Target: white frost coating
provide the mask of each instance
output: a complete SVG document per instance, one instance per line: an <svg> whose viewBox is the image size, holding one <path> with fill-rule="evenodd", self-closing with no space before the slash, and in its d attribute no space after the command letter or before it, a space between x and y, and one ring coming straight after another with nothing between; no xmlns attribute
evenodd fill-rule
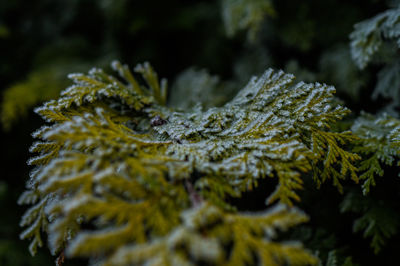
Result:
<svg viewBox="0 0 400 266"><path fill-rule="evenodd" d="M67 202L63 205L63 208L65 212L69 212L74 210L75 209L85 205L91 201L92 199L92 197L86 194L81 194L83 195L78 196Z"/></svg>
<svg viewBox="0 0 400 266"><path fill-rule="evenodd" d="M33 153L36 152L40 152L45 146L50 145L52 144L50 143L49 143L41 141L36 141L38 142L34 142L29 149L29 152Z"/></svg>
<svg viewBox="0 0 400 266"><path fill-rule="evenodd" d="M63 188L58 186L57 182L71 182L71 189L65 193L61 193L66 200L58 204L62 209L63 215L57 217L53 229L57 226L63 227L61 220L69 214L74 214L92 200L96 202L112 185L99 181L108 176L127 178L131 167L123 159L126 155L137 159L146 172L154 172L157 176L156 169L147 169L163 162L162 173L174 182L189 177L195 170L204 176L225 176L227 184L242 187L252 185L258 178L270 175L278 170L289 176L297 174L296 169L282 169L277 164L295 160L305 160L304 151L308 148L299 140L300 124L295 118L291 118L293 111L301 105L309 112L299 119L323 111L324 106L318 103L312 111L302 99L311 99L313 95L323 98L323 91L315 93L314 86L302 83L289 87L294 77L281 71L275 72L269 69L259 78L253 78L243 92L239 93L235 100L222 107L210 109L204 112L199 108L188 114L155 108L154 112L162 114L165 124L157 126L149 123L149 119L143 119L152 133L148 135L135 133L149 130L131 125L135 129L121 137L117 137L110 124L114 122L102 108L95 109L95 114L87 113L77 117L68 116L69 121L57 123L54 127L43 130L40 135L58 142L66 149L71 150L70 154L61 153L40 171L39 177L35 179L41 191L54 187L55 193L62 192ZM217 241L197 234L198 228L206 226L216 219L223 219L219 209L206 207L191 210L182 214L183 226L182 231L176 231L167 242L171 245L178 242L182 243L193 258L206 260L219 257L221 253ZM73 99L77 98L77 104L92 101L101 96L123 96L125 92L123 86L117 88L118 84L109 84L102 88L77 87L69 88L70 95L58 101L57 106L44 107L43 112L48 112L53 109L59 111L61 105L69 108ZM79 196L79 181L83 173L82 168L90 168L91 182L95 182L94 190L95 196ZM69 255L88 239L79 234L71 248ZM160 159L156 160L145 154L154 152L154 145L160 144ZM68 167L67 159L84 162L78 167ZM156 246L160 243L165 243L164 238L149 242L147 247ZM149 65L145 64L136 69L150 75ZM64 236L52 236L53 242L63 243ZM105 224L93 224L98 230ZM272 229L266 229L269 236L273 235ZM162 247L173 253L175 248ZM95 75L96 69L92 69L89 75ZM124 262L117 256L115 261ZM114 254L123 254L118 251L128 249L120 249ZM180 194L171 192L170 196ZM288 182L297 182L294 178ZM113 68L118 68L115 61ZM132 173L131 178L138 177ZM130 252L137 252L136 248ZM153 113L148 117L154 117Z"/></svg>
<svg viewBox="0 0 400 266"><path fill-rule="evenodd" d="M115 170L113 167L107 167L107 168L95 174L93 178L94 181L98 181L102 180L102 179L107 177L112 176L114 175L116 171Z"/></svg>
<svg viewBox="0 0 400 266"><path fill-rule="evenodd" d="M114 71L118 71L120 66L121 66L121 63L117 60L113 60L111 64L111 66Z"/></svg>
<svg viewBox="0 0 400 266"><path fill-rule="evenodd" d="M20 234L19 236L21 240L26 238L35 234L35 231L40 230L42 219L43 218L41 215L37 215L33 223Z"/></svg>
<svg viewBox="0 0 400 266"><path fill-rule="evenodd" d="M41 127L37 130L35 131L31 134L34 139L39 138L41 139L44 133L50 130L51 130L52 127L48 126L43 126Z"/></svg>
<svg viewBox="0 0 400 266"><path fill-rule="evenodd" d="M32 207L23 215L19 224L21 226L25 226L30 224L40 216L41 214L42 209L46 201L47 197L41 200L41 201Z"/></svg>
<svg viewBox="0 0 400 266"><path fill-rule="evenodd" d="M195 259L199 260L214 261L218 260L218 258L220 258L222 254L222 249L217 240L218 239L212 238L213 239L208 238L208 239L195 235L190 243L190 253Z"/></svg>
<svg viewBox="0 0 400 266"><path fill-rule="evenodd" d="M27 190L29 191L24 191L22 195L19 197L18 202L17 200L18 205L23 205L28 204L32 205L32 204L36 203L39 198L39 195L33 191L31 190Z"/></svg>
<svg viewBox="0 0 400 266"><path fill-rule="evenodd" d="M233 137L236 136L240 136L246 134L257 126L264 123L270 117L266 116L260 115L258 117L247 125L247 127L232 134L233 133L229 134Z"/></svg>
<svg viewBox="0 0 400 266"><path fill-rule="evenodd" d="M83 77L85 76L81 73L72 73L67 75L68 79L77 80L82 77Z"/></svg>
<svg viewBox="0 0 400 266"><path fill-rule="evenodd" d="M89 75L93 76L100 73L104 73L103 72L101 69L94 67L90 69L88 73L89 73Z"/></svg>
<svg viewBox="0 0 400 266"><path fill-rule="evenodd" d="M220 211L214 206L206 206L203 204L201 206L187 210L182 213L182 219L183 217L185 227L189 228L194 230L209 223L210 223L210 217L219 217L220 215Z"/></svg>

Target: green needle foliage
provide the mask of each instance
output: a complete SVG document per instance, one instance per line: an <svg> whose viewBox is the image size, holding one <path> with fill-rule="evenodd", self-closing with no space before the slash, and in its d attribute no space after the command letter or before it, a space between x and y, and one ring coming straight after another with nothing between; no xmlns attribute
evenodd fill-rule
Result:
<svg viewBox="0 0 400 266"><path fill-rule="evenodd" d="M267 70L261 77L254 77L232 100L221 107L214 107L204 110L199 105L183 111L167 107L167 89L165 80L160 81L149 64L138 65L134 70L142 77L143 83L124 65L114 61L112 66L119 74L119 78L107 74L100 69L92 69L88 75L78 74L68 75L75 83L62 92L60 98L46 103L35 111L48 123L33 134L38 141L31 147L31 151L39 154L28 161L35 166L25 192L20 199L20 203L33 205L23 217L21 225L27 227L20 237L32 239L30 250L33 255L37 247L43 245L42 232L47 233L52 254L56 255L64 250L68 257L98 258L106 265L119 265L149 263L189 265L201 261L231 265L244 265L257 261L263 265L300 264L315 264L317 259L297 245L279 243L272 240L276 228L285 229L306 220L306 216L291 208L293 201L301 200L296 191L302 188L302 173L313 171L314 178L319 185L329 179L341 190L340 180L348 175L357 182L355 161L359 159L358 155L341 147L358 138L350 132L330 132L329 127L348 113L346 108L333 103L334 88L323 84L294 83L294 76L280 71ZM237 213L229 200L257 187L260 178L277 178L276 190L268 197L268 204L277 201L288 206L272 210L264 214L248 215Z"/></svg>
<svg viewBox="0 0 400 266"><path fill-rule="evenodd" d="M371 187L376 185L375 176L383 176L384 171L381 165L383 164L392 166L395 161L398 160L400 153L400 122L398 119L385 115L381 115L381 117L377 117L365 113L353 123L352 131L360 138L354 149L354 151L365 156L365 159L360 162L359 170L362 174L358 178L364 181L362 185L364 195L369 194Z"/></svg>
<svg viewBox="0 0 400 266"><path fill-rule="evenodd" d="M338 265L347 266L354 266L358 264L354 264L351 257L347 257L342 261L341 262L338 258L337 251L335 250L333 250L329 252L327 260L325 265L328 266L340 266Z"/></svg>
<svg viewBox="0 0 400 266"><path fill-rule="evenodd" d="M353 228L354 233L362 231L364 238L371 238L370 246L373 248L375 254L379 253L386 243L388 239L396 235L400 227L400 217L397 211L389 203L383 204L382 200L371 198L365 198L362 194L355 191L349 191L341 204L341 212L352 212L362 215L354 221Z"/></svg>
<svg viewBox="0 0 400 266"><path fill-rule="evenodd" d="M352 212L362 215L353 222L353 232L363 231L364 238L371 238L371 246L376 254L382 250L388 239L396 235L400 226L400 218L391 200L384 201L383 199L374 197L364 197L373 192L372 187L376 185L376 177L385 175L384 166L392 166L399 159L400 129L400 121L388 115L384 114L377 117L364 112L354 123L351 130L360 138L353 150L362 155L363 159L360 164L359 168L360 174L359 179L363 181L362 186L362 194L352 190L346 195L341 205L341 212ZM384 178L399 178L386 174Z"/></svg>
<svg viewBox="0 0 400 266"><path fill-rule="evenodd" d="M1 106L0 117L4 129L9 130L16 121L21 118L26 116L30 109L31 108L38 104L56 97L59 95L60 89L68 85L68 80L66 79L66 75L72 69L77 66L69 63L59 63L53 65L44 67L29 74L26 80L13 85L5 91L2 104Z"/></svg>

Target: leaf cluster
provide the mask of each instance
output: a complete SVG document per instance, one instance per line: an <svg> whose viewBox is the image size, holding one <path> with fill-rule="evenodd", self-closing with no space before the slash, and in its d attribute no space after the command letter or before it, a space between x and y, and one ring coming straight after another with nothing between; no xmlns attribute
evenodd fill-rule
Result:
<svg viewBox="0 0 400 266"><path fill-rule="evenodd" d="M21 238L32 238L31 252L35 253L37 246L43 246L41 231L49 234L49 245L54 256L65 250L68 257L81 256L91 258L100 256L105 264L143 263L155 254L159 254L152 263L195 263L199 260L215 263L223 261L228 264L243 265L256 261L269 265L289 262L294 264L315 263L315 258L299 247L279 244L269 240L275 228L285 229L306 219L293 210L272 211L270 215L248 215L235 214L235 208L228 200L256 187L260 178L274 177L279 181L276 190L268 198L269 203L279 201L289 206L301 199L295 191L302 188L301 174L313 170L318 184L330 179L341 190L340 180L348 174L357 182L356 169L353 163L359 156L340 147L356 138L351 132L329 132L331 125L348 113L347 109L332 102L333 88L324 84L294 83L294 76L280 71L267 70L261 77L253 77L244 89L232 100L221 107L214 107L204 110L199 106L183 111L166 107L166 81L160 80L149 64L138 65L135 70L143 79L139 79L125 66L116 61L111 65L119 74L119 78L107 74L100 69L92 69L88 75L78 74L68 75L74 84L62 92L60 99L47 102L36 110L49 124L36 131L33 136L39 140L30 149L40 154L30 159L29 164L36 166L32 172L27 191L21 196L20 203L33 205L23 217L22 225L29 227L21 234ZM195 225L188 226L187 212L200 222L201 229ZM202 250L205 246L214 248Z"/></svg>
<svg viewBox="0 0 400 266"><path fill-rule="evenodd" d="M362 185L364 196L370 192L372 186L376 186L375 176L383 176L384 172L382 164L392 166L394 162L398 160L399 156L399 144L400 122L399 120L388 115L384 114L378 117L365 113L357 119L352 126L352 130L359 138L353 150L364 157L359 166L359 170L362 174L358 178L364 181Z"/></svg>
<svg viewBox="0 0 400 266"><path fill-rule="evenodd" d="M376 87L371 97L376 100L379 95L392 100L392 103L386 107L387 111L397 116L395 109L399 106L399 89L400 85L399 74L399 58L397 54L400 44L400 26L399 22L400 14L400 9L396 7L379 14L374 17L356 24L354 31L350 34L351 44L351 54L354 61L360 69L364 69L369 63L374 62L385 66L378 72Z"/></svg>

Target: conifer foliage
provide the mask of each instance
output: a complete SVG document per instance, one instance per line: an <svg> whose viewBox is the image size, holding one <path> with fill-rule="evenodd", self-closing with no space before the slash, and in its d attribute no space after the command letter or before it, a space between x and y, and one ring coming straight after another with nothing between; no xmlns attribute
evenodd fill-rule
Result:
<svg viewBox="0 0 400 266"><path fill-rule="evenodd" d="M233 37L239 30L248 30L248 39L252 41L256 39L258 31L259 31L262 23L266 16L271 16L275 15L275 11L271 0L222 0L222 15L224 22L227 35Z"/></svg>
<svg viewBox="0 0 400 266"><path fill-rule="evenodd" d="M362 154L367 157L360 164L359 169L362 173L359 178L365 182L362 184L363 192L366 196L371 190L371 186L376 186L375 175L383 176L384 172L383 168L381 164L392 166L395 161L398 160L400 149L399 151L400 139L400 121L386 114L384 114L378 117L365 113L355 121L352 128L353 132L360 137L358 142L354 149L357 153Z"/></svg>
<svg viewBox="0 0 400 266"><path fill-rule="evenodd" d="M372 96L375 100L379 95L389 99L393 102L388 106L387 111L391 113L396 113L393 109L400 106L400 81L398 73L400 72L400 59L396 52L400 46L400 7L395 7L379 14L374 17L356 24L355 29L350 35L351 41L351 51L353 59L360 69L364 69L371 63L385 64L383 68L378 72L378 81Z"/></svg>
<svg viewBox="0 0 400 266"><path fill-rule="evenodd" d="M329 132L331 125L348 113L347 109L332 102L333 87L322 84L294 83L294 76L280 71L267 70L261 77L253 77L235 98L221 107L214 107L204 110L199 106L183 111L166 106L166 81L161 81L148 63L136 66L135 71L141 75L145 83L139 81L127 66L114 61L112 66L119 74L119 78L106 74L100 69L92 69L88 75L74 74L69 76L75 83L62 92L60 98L46 103L35 110L48 124L36 131L33 136L38 140L30 150L39 154L28 161L35 166L26 190L19 202L33 205L22 218L22 225L27 227L20 237L32 239L30 250L34 254L37 246L43 246L42 232L47 232L51 251L55 256L64 250L68 257L84 257L100 259L105 265L118 265L152 263L191 265L201 261L217 264L223 262L229 265L244 265L257 261L263 265L300 264L315 264L316 258L298 245L274 242L276 229L285 229L307 220L306 216L290 206L300 199L296 191L302 188L302 173L313 172L318 185L329 179L341 190L340 179L347 175L357 182L355 162L359 155L343 149L342 145L357 138L350 132ZM279 201L282 206L260 214L243 214L235 212L235 207L228 200L256 187L260 178L277 178L277 189L268 197L268 203Z"/></svg>
<svg viewBox="0 0 400 266"><path fill-rule="evenodd" d="M368 63L372 60L375 55L383 50L385 41L394 41L399 47L400 43L399 41L400 33L398 22L400 14L398 8L390 9L370 19L361 22L355 25L355 31L350 35L351 41L351 49L353 58L357 64L361 69L365 68Z"/></svg>
<svg viewBox="0 0 400 266"><path fill-rule="evenodd" d="M338 265L353 265L353 257L357 263L365 252L360 255L347 235L353 230L354 243L367 242L373 251L366 260L382 252L397 235L400 227L398 181L400 158L400 60L398 54L400 43L400 7L394 7L356 24L350 36L350 43L331 44L335 34L328 38L318 21L335 24L314 12L318 2L300 3L293 20L287 18L294 15L291 10L283 11L286 1L258 0L222 0L217 3L202 3L190 9L198 18L220 6L226 34L237 41L246 37L238 32L247 30L246 49L233 64L231 77L225 81L205 70L192 67L182 72L170 86L147 62L132 68L117 61L112 62L111 69L93 68L86 74L76 73L67 76L73 82L55 99L65 81L61 78L69 64L39 69L6 91L0 117L7 129L36 102L47 100L34 111L44 120L44 125L33 133L34 142L30 149L33 156L27 161L31 168L30 177L17 203L28 206L19 224L24 228L19 237L30 241L29 252L35 256L39 247L47 246L58 261L80 258L92 265ZM386 106L364 106L357 97L366 98L358 92L374 89L370 102L382 97L391 100ZM184 32L198 24L186 13L168 26L183 23ZM217 28L204 47L224 46L230 39L210 40L225 32ZM335 97L335 87L317 81L327 80L352 97L343 101ZM146 19L131 24L133 31L146 31L152 24ZM301 59L307 57L321 69L304 68ZM261 207L242 206L253 203L253 196L262 202ZM370 76L369 70L378 70L376 82ZM286 66L286 72L267 67ZM129 6L128 1L122 1L117 8ZM337 13L343 12L353 4L344 5ZM352 116L346 106L356 107ZM113 1L100 1L104 8ZM353 19L352 8L346 16ZM310 32L302 36L304 26ZM276 16L277 22L265 18ZM110 20L118 19L110 12ZM122 16L120 23L124 24L126 18ZM377 68L367 69L372 63ZM348 26L344 18L342 27Z"/></svg>

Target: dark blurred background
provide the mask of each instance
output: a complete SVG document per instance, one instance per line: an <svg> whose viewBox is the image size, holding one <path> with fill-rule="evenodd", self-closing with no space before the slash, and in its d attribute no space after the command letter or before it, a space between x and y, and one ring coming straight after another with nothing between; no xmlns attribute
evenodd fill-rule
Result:
<svg viewBox="0 0 400 266"><path fill-rule="evenodd" d="M385 1L325 0L290 1L286 0L273 1L275 15L266 18L262 23L255 39L249 40L245 30L228 37L224 26L221 1L171 0L167 1L89 0L2 0L0 4L0 61L1 117L2 121L1 142L0 202L2 213L0 221L0 265L51 265L55 262L45 247L32 259L28 251L28 241L18 240L21 229L17 224L25 208L17 205L17 199L29 177L29 167L25 164L30 155L28 151L32 139L30 134L43 123L33 112L33 107L51 98L56 98L60 91L68 86L67 74L73 72L87 72L92 66L102 67L110 71L109 64L115 58L131 66L148 60L161 77L167 78L172 85L178 74L190 67L206 68L213 75L218 75L222 81L226 81L227 95L244 84L251 75L260 73L268 67L279 68L297 75L298 80L325 82L337 86L339 98L356 114L362 110L374 112L387 102L383 99L372 101L370 97L373 87L376 69L372 67L362 72L357 70L351 60L349 52L349 36L355 23L385 10L388 6Z"/></svg>

